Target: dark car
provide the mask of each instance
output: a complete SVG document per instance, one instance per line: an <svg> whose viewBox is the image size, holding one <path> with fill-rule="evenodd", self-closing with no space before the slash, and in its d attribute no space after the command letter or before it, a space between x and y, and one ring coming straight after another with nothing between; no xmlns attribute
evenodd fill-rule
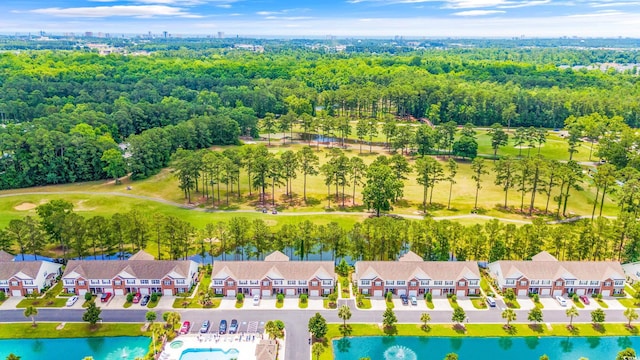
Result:
<svg viewBox="0 0 640 360"><path fill-rule="evenodd" d="M140 300L140 305L142 306L146 306L150 300L150 295L144 295L142 298L141 302Z"/></svg>
<svg viewBox="0 0 640 360"><path fill-rule="evenodd" d="M219 326L219 334L226 334L227 330L227 321L225 320L221 320Z"/></svg>
<svg viewBox="0 0 640 360"><path fill-rule="evenodd" d="M236 319L232 319L229 328L229 334L236 334L238 329L238 322Z"/></svg>
<svg viewBox="0 0 640 360"><path fill-rule="evenodd" d="M403 305L408 305L409 302L408 299L407 295L403 294L401 294L400 297L401 300Z"/></svg>
<svg viewBox="0 0 640 360"><path fill-rule="evenodd" d="M105 292L107 293L102 293L100 299L101 297L101 302L108 302L111 297L112 294L109 292Z"/></svg>
<svg viewBox="0 0 640 360"><path fill-rule="evenodd" d="M585 305L589 305L590 303L590 302L587 296L583 295L579 297L580 299Z"/></svg>

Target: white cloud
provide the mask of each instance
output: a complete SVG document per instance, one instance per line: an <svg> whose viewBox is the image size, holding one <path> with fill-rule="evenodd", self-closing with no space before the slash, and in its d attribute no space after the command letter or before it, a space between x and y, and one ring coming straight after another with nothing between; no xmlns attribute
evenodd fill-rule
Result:
<svg viewBox="0 0 640 360"><path fill-rule="evenodd" d="M591 13L589 13L577 14L569 15L569 17L580 18L603 17L605 17L618 16L625 15L626 13L616 10L602 10Z"/></svg>
<svg viewBox="0 0 640 360"><path fill-rule="evenodd" d="M138 17L147 18L159 16L186 17L195 18L200 16L188 13L181 8L158 5L120 5L116 6L79 7L75 8L46 8L30 10L31 13L60 17L100 18L107 17Z"/></svg>
<svg viewBox="0 0 640 360"><path fill-rule="evenodd" d="M590 6L595 8L606 7L612 7L633 6L640 6L640 1L628 1L624 2L618 1L607 1L605 2L599 2L601 3L595 2L590 4Z"/></svg>
<svg viewBox="0 0 640 360"><path fill-rule="evenodd" d="M468 11L464 11L453 13L453 15L460 16L484 16L489 15L500 14L505 13L505 11L499 10L470 10Z"/></svg>

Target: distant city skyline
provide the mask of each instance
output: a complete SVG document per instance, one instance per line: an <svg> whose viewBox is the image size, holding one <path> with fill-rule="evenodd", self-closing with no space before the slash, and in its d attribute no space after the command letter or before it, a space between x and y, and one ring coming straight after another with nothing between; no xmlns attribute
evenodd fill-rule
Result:
<svg viewBox="0 0 640 360"><path fill-rule="evenodd" d="M573 36L588 37L640 37L640 1L604 0L356 0L293 1L289 0L86 0L3 0L0 4L0 12L4 14L0 33L46 32L83 34L87 32L102 33L148 33L161 34L165 31L174 35L209 34L214 36L220 32L230 36L339 36L387 37L391 36L424 37L549 37Z"/></svg>

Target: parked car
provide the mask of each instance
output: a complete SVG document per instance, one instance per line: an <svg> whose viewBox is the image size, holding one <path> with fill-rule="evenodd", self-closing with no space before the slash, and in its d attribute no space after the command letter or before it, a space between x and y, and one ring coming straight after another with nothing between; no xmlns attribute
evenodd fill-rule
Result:
<svg viewBox="0 0 640 360"><path fill-rule="evenodd" d="M73 306L77 301L78 300L78 296L71 296L66 302L66 306L69 307Z"/></svg>
<svg viewBox="0 0 640 360"><path fill-rule="evenodd" d="M561 306L565 307L567 306L567 302L565 298L561 296L556 296L556 299Z"/></svg>
<svg viewBox="0 0 640 360"><path fill-rule="evenodd" d="M225 320L221 320L219 326L219 334L226 334L227 330L227 321Z"/></svg>
<svg viewBox="0 0 640 360"><path fill-rule="evenodd" d="M401 300L403 305L408 305L409 302L408 299L407 295L403 294L401 294L400 297Z"/></svg>
<svg viewBox="0 0 640 360"><path fill-rule="evenodd" d="M258 306L260 303L260 297L259 295L255 295L253 296L253 300L252 302L254 306Z"/></svg>
<svg viewBox="0 0 640 360"><path fill-rule="evenodd" d="M142 306L146 306L150 300L150 295L144 295L142 298L141 302L140 300L140 305Z"/></svg>
<svg viewBox="0 0 640 360"><path fill-rule="evenodd" d="M579 297L580 299L585 305L589 305L590 303L590 302L587 296L583 295Z"/></svg>
<svg viewBox="0 0 640 360"><path fill-rule="evenodd" d="M191 326L191 323L188 321L184 321L179 331L179 334L188 334Z"/></svg>
<svg viewBox="0 0 640 360"><path fill-rule="evenodd" d="M496 303L494 298L489 296L487 298L486 296L486 301L489 306L492 307L496 307Z"/></svg>
<svg viewBox="0 0 640 360"><path fill-rule="evenodd" d="M141 294L140 293L136 293L133 298L132 301L132 302L137 304L138 303L139 303L141 298Z"/></svg>
<svg viewBox="0 0 640 360"><path fill-rule="evenodd" d="M410 299L411 305L415 305L413 306L417 305L417 300L416 296L411 296Z"/></svg>
<svg viewBox="0 0 640 360"><path fill-rule="evenodd" d="M205 320L202 325L200 329L200 333L207 333L209 329L210 325L210 324L209 320Z"/></svg>
<svg viewBox="0 0 640 360"><path fill-rule="evenodd" d="M232 319L229 328L229 334L236 334L238 329L238 322L236 319Z"/></svg>
<svg viewBox="0 0 640 360"><path fill-rule="evenodd" d="M101 297L101 302L108 302L111 297L112 293L108 292L104 293L102 293L100 299Z"/></svg>

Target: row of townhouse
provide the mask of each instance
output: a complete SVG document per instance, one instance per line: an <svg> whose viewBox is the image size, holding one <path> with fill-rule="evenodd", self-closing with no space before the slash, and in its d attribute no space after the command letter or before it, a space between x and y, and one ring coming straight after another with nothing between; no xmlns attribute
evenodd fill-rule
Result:
<svg viewBox="0 0 640 360"><path fill-rule="evenodd" d="M153 256L141 251L134 255L128 260L73 260L69 261L62 276L64 292L82 295L88 292L96 294L103 293L111 293L115 295L125 295L129 293L138 293L142 294L161 293L165 295L173 295L186 292L198 281L198 266L196 262L188 260L180 261L154 260Z"/></svg>
<svg viewBox="0 0 640 360"><path fill-rule="evenodd" d="M530 294L538 294L542 296L555 296L571 294L583 295L602 294L602 296L611 296L623 293L626 278L625 271L619 262L613 261L559 261L549 253L544 251L534 256L530 261L496 261L488 265L488 270L496 285L500 290L513 289L516 296L526 296Z"/></svg>
<svg viewBox="0 0 640 360"><path fill-rule="evenodd" d="M330 261L289 261L289 257L278 251L276 251L265 257L264 261L215 261L212 271L211 287L216 295L235 296L240 293L247 295L273 296L280 293L291 296L303 294L314 296L328 295L334 291L336 276L334 269L334 263Z"/></svg>
<svg viewBox="0 0 640 360"><path fill-rule="evenodd" d="M52 285L61 273L61 265L52 262L44 261L14 261L14 256L0 250L0 291L9 296L24 296L35 293L40 293L46 288Z"/></svg>

